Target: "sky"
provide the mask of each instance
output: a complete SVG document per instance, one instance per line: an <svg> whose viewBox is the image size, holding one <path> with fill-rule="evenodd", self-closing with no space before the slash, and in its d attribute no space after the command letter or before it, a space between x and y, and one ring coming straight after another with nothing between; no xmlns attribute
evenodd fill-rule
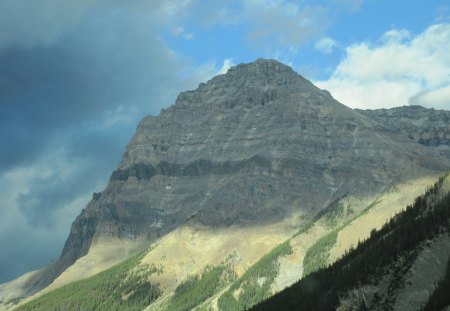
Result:
<svg viewBox="0 0 450 311"><path fill-rule="evenodd" d="M273 58L285 63L321 88L329 90L335 98L350 107L370 109L414 105L450 110L450 4L443 0L397 0L298 0L221 0L211 1L189 0L137 0L131 1L109 0L0 0L0 138L3 143L0 152L0 284L24 273L44 266L59 256L72 222L92 197L92 193L102 191L118 162L140 119L148 114L157 115L161 109L173 104L179 92L196 88L198 84L226 71L232 65L250 62L258 58Z"/></svg>

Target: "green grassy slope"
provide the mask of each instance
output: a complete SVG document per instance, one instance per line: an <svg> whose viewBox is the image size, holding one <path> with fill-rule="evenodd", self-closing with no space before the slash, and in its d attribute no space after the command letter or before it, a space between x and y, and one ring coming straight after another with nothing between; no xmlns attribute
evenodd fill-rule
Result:
<svg viewBox="0 0 450 311"><path fill-rule="evenodd" d="M174 294L165 309L169 311L187 311L192 310L206 300L215 294L224 287L234 280L235 276L233 271L229 264L226 262L214 267L207 267L200 276L191 276L177 287Z"/></svg>
<svg viewBox="0 0 450 311"><path fill-rule="evenodd" d="M329 252L336 242L337 240L338 230L336 229L318 239L306 252L303 261L303 277L309 274L327 266L329 258Z"/></svg>
<svg viewBox="0 0 450 311"><path fill-rule="evenodd" d="M89 278L72 283L43 295L17 308L16 311L35 310L43 310L47 311L58 310L141 310L152 302L157 299L160 294L160 289L156 285L149 283L148 276L154 273L158 273L158 269L153 266L146 266L138 265L145 253L140 253L109 269Z"/></svg>
<svg viewBox="0 0 450 311"><path fill-rule="evenodd" d="M272 294L270 288L274 280L278 273L279 266L278 259L282 256L291 254L292 250L288 240L275 248L264 256L256 263L247 270L239 279L234 282L226 292L221 295L218 301L218 306L220 310L244 310L269 297Z"/></svg>

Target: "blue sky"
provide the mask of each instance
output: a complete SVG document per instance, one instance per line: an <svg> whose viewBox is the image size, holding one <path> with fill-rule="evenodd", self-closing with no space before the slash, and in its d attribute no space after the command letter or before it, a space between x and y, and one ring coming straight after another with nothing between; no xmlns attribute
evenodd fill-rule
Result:
<svg viewBox="0 0 450 311"><path fill-rule="evenodd" d="M199 83L227 70L231 65L263 58L274 58L287 64L322 88L328 89L339 100L350 107L377 108L416 104L442 109L450 109L450 6L447 1L323 0L319 1L247 0L221 0L215 1L181 0L126 1L114 0L0 0L0 138L4 143L0 151L0 196L1 200L0 237L0 283L11 279L27 271L41 267L59 255L70 228L70 224L95 192L101 191L118 162L140 119L147 114L158 114L161 108L171 105L180 91L195 88Z"/></svg>

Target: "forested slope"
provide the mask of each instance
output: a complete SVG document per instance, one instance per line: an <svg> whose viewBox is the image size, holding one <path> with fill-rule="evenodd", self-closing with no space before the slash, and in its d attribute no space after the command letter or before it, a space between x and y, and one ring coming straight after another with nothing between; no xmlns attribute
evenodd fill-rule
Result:
<svg viewBox="0 0 450 311"><path fill-rule="evenodd" d="M298 282L262 303L256 306L251 310L279 310L281 305L286 310L337 310L358 309L362 310L371 309L399 309L397 300L403 288L407 287L408 273L412 273L411 267L422 251L432 244L436 240L443 237L448 237L450 229L450 193L442 193L442 186L446 177L442 177L435 185L428 190L403 212L395 216L378 231L373 231L369 239L359 244L356 248L351 250L339 260L329 267L310 274ZM450 303L448 293L450 276L448 267L444 278L435 288L428 288L431 295L426 307L427 310L438 310ZM425 307L416 305L417 309ZM416 275L422 271L415 271ZM448 258L444 263L446 266Z"/></svg>

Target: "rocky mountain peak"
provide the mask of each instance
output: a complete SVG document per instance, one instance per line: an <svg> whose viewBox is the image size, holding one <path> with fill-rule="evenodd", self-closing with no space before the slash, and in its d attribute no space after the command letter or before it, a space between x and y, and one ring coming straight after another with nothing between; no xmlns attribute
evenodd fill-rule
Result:
<svg viewBox="0 0 450 311"><path fill-rule="evenodd" d="M277 84L298 78L300 75L295 72L290 67L272 59L262 59L260 58L253 62L234 66L229 69L226 74L216 76L206 83L201 85L206 86L210 83L213 85L219 83L234 82L234 85L249 86L265 86L271 84L277 85ZM311 84L305 78L303 82Z"/></svg>
<svg viewBox="0 0 450 311"><path fill-rule="evenodd" d="M278 77L276 76L298 76L298 74L290 67L275 60L271 59L262 59L260 58L255 61L247 64L241 64L232 67L228 70L227 74L236 76L237 75L242 75L248 78L256 78L254 79L268 78L273 79Z"/></svg>
<svg viewBox="0 0 450 311"><path fill-rule="evenodd" d="M298 74L288 66L271 59L259 59L251 63L234 66L230 68L226 74L219 75L213 78L206 83L200 83L198 88L194 90L183 92L177 97L176 104L169 109L174 109L188 105L191 109L201 103L209 103L213 101L216 103L215 107L222 105L233 108L237 104L257 104L264 105L268 100L272 100L276 96L281 96L292 92L305 94L316 93L320 93L329 96L329 93L321 90L316 87L309 81Z"/></svg>

